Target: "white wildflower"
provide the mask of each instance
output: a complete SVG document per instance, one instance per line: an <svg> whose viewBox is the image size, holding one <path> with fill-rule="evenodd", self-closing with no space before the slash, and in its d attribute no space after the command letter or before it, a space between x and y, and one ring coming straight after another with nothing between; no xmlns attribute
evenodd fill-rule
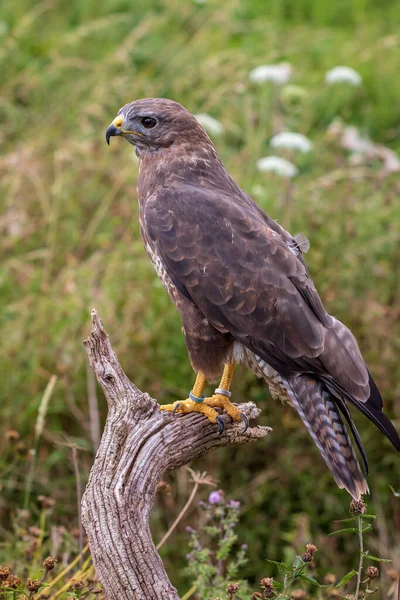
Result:
<svg viewBox="0 0 400 600"><path fill-rule="evenodd" d="M289 132L281 132L271 138L270 143L271 147L275 148L279 148L299 150L300 152L307 153L311 151L313 147L312 142L305 136L299 133Z"/></svg>
<svg viewBox="0 0 400 600"><path fill-rule="evenodd" d="M333 68L326 72L325 77L325 82L329 84L342 83L349 83L350 85L357 86L361 85L362 81L360 74L351 67L343 66L338 66Z"/></svg>
<svg viewBox="0 0 400 600"><path fill-rule="evenodd" d="M211 135L220 135L224 132L224 127L221 122L220 122L214 118L207 114L196 114L195 117L202 127Z"/></svg>
<svg viewBox="0 0 400 600"><path fill-rule="evenodd" d="M249 74L249 78L251 82L259 84L266 82L272 82L281 85L286 84L290 79L293 71L292 66L288 63L280 63L275 65L261 65L253 69Z"/></svg>
<svg viewBox="0 0 400 600"><path fill-rule="evenodd" d="M259 159L256 164L259 171L264 172L271 171L276 173L281 176L290 178L296 176L298 172L297 167L292 163L280 157L276 156L268 156Z"/></svg>

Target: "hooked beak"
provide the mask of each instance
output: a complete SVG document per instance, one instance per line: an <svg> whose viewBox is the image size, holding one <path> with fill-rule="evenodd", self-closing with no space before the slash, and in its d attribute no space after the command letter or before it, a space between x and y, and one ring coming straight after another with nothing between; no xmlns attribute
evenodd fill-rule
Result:
<svg viewBox="0 0 400 600"><path fill-rule="evenodd" d="M120 114L113 121L107 129L106 132L105 136L107 144L109 145L110 141L110 137L114 136L118 136L123 134L121 127L122 126L123 118Z"/></svg>

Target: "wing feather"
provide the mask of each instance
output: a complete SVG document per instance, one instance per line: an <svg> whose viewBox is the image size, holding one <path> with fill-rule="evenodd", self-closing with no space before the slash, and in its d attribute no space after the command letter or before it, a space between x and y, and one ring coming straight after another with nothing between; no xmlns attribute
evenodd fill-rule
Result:
<svg viewBox="0 0 400 600"><path fill-rule="evenodd" d="M347 399L368 416L387 436L396 448L400 449L400 441L394 428L382 411L382 402L379 392L370 376L355 339L348 328L328 314L309 275L303 258L292 237L258 207L249 197L214 189L192 187L183 183L161 189L147 200L144 213L145 227L171 279L186 298L190 299L216 329L230 333L246 347L264 360L284 377L290 377L299 373L312 373L324 380L327 386L344 405Z"/></svg>
<svg viewBox="0 0 400 600"><path fill-rule="evenodd" d="M266 347L269 353L276 353L290 371L296 372L323 352L327 326L334 321L326 312L299 253L294 252L280 234L269 226L256 205L214 190L202 190L184 185L163 189L147 201L145 209L145 226L171 278L200 309L211 323L223 324L226 329L249 345L254 343Z"/></svg>

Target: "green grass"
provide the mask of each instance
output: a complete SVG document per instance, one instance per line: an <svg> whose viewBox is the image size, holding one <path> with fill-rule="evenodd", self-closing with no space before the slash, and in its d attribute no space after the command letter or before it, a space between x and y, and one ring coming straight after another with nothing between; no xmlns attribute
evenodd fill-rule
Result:
<svg viewBox="0 0 400 600"><path fill-rule="evenodd" d="M97 307L125 370L136 384L164 402L186 396L192 376L177 315L149 264L138 233L136 194L137 168L131 147L123 143L104 144L104 131L122 104L142 96L166 96L177 100L194 112L207 112L222 122L226 132L214 141L226 165L240 185L289 230L304 232L312 242L307 263L328 309L352 328L384 394L389 413L400 420L400 318L399 175L380 177L378 164L365 164L362 177L348 162L348 155L327 133L327 126L338 116L389 148L400 151L399 3L358 0L350 4L318 0L284 1L231 1L199 5L187 0L85 2L81 0L33 2L18 0L0 4L1 140L0 295L1 359L1 430L16 429L22 438L18 452L0 436L1 521L6 529L10 512L22 505L38 407L51 375L57 375L36 463L32 497L43 492L57 499L59 519L67 523L76 520L74 476L68 449L59 444L66 434L89 450L86 356L81 343L88 331L90 308ZM326 569L334 561L344 569L354 556L354 547L325 541L333 519L342 518L349 500L335 485L296 416L272 402L261 384L244 371L235 380L236 399L255 399L265 410L263 420L275 428L268 441L248 449L229 449L202 460L202 465L218 477L227 493L245 501L240 536L250 547L251 560L246 575L254 578L265 574L265 558L279 559L293 544L322 539ZM359 423L371 461L371 486L388 524L399 515L386 484L399 488L399 462L387 442L362 419ZM314 149L310 157L291 156L301 170L289 191L283 179L256 171L255 160L270 153L269 136L283 128L301 132L313 139ZM260 64L286 61L294 65L293 83L305 89L297 103L267 85L259 87L249 84L248 71ZM324 71L338 64L353 66L364 77L361 88L328 88L324 82ZM178 533L165 550L167 566L176 585L182 585L180 570L185 533ZM169 514L184 502L186 485L175 488ZM154 527L160 532L167 524L162 506L155 513ZM87 476L93 454L81 454L82 476ZM225 460L236 461L238 467L232 474L221 468ZM398 533L388 532L393 553L400 545ZM106 409L99 393L103 418Z"/></svg>

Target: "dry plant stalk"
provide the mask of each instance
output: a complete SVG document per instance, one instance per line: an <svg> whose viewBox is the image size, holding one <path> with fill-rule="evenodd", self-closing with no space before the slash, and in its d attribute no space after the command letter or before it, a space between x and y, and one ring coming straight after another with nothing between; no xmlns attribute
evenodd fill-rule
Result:
<svg viewBox="0 0 400 600"><path fill-rule="evenodd" d="M140 392L124 374L97 312L92 310L92 331L84 344L92 367L107 399L109 412L102 438L82 501L82 520L87 534L95 568L108 600L180 600L177 592L169 580L162 562L153 542L149 526L149 519L158 483L165 471L175 469L220 446L253 442L268 435L269 427L251 427L244 435L242 424L231 423L230 418L225 415L226 427L223 435L218 435L217 428L201 415L195 414L174 417L168 413L161 412L156 402L148 394ZM252 402L241 404L240 408L250 420L258 417L260 411Z"/></svg>

